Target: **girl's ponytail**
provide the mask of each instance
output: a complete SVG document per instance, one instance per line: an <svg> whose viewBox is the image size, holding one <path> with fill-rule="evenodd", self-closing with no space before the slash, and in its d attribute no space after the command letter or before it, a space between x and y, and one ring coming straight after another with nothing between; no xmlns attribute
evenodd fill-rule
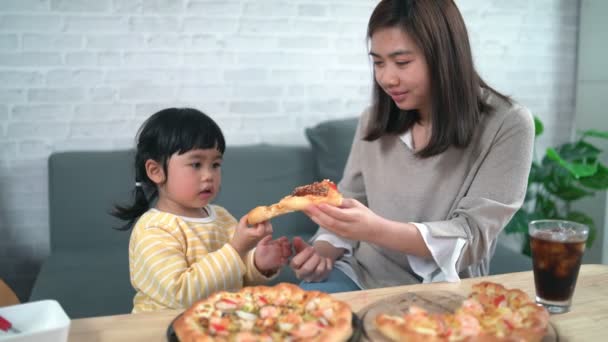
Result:
<svg viewBox="0 0 608 342"><path fill-rule="evenodd" d="M135 188L133 193L134 201L130 206L115 205L111 214L116 217L127 222L124 226L114 228L118 230L128 230L135 224L136 220L150 208L150 204L157 196L157 187L147 176L145 166L145 162L148 158L149 154L140 150L136 152L135 159ZM143 147L139 143L138 148Z"/></svg>
<svg viewBox="0 0 608 342"><path fill-rule="evenodd" d="M124 225L114 229L121 230L129 230L134 224L138 218L150 208L150 203L147 197L143 188L143 184L137 181L135 185L134 196L134 203L130 206L124 206L116 205L112 211L112 215L120 219L128 222ZM151 196L151 199L157 196L156 190L154 190Z"/></svg>

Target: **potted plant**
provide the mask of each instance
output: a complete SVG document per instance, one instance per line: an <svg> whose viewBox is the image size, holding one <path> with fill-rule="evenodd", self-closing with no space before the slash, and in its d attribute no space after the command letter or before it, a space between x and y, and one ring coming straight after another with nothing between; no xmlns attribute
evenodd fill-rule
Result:
<svg viewBox="0 0 608 342"><path fill-rule="evenodd" d="M596 226L591 217L584 213L571 208L571 203L584 197L593 195L598 191L608 189L608 169L600 160L601 150L589 141L594 138L608 139L608 131L586 130L579 134L575 141L562 144L554 148L547 148L545 155L539 160L536 155L532 164L529 176L527 192L523 206L516 213L505 229L506 234L521 234L523 238L522 254L530 255L530 249L528 231L528 223L533 220L540 219L564 219L589 225L590 230L587 247L591 246L595 238L596 232ZM544 129L541 120L535 117L535 137L541 135Z"/></svg>

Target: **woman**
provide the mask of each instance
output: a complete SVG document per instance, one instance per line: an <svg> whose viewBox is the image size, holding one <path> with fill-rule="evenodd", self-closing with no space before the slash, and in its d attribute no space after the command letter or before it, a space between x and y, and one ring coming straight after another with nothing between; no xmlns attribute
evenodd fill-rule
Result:
<svg viewBox="0 0 608 342"><path fill-rule="evenodd" d="M292 258L291 265L305 288L333 292L444 280L457 281L462 277L485 276L500 232L523 202L532 155L534 127L529 111L487 85L475 71L465 23L452 0L421 1L382 0L370 16L367 36L369 41L375 79L372 105L361 117L339 189L348 198L340 208L325 205L311 206L304 212L321 227L314 239L314 246L309 246L300 239L294 241L297 255Z"/></svg>

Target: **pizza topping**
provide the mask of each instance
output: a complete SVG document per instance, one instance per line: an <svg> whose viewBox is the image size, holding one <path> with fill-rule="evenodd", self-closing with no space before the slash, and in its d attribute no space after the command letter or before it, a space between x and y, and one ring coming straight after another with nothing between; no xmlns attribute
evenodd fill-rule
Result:
<svg viewBox="0 0 608 342"><path fill-rule="evenodd" d="M291 323L281 322L277 325L279 325L279 328L283 331L290 331L294 326L295 325Z"/></svg>
<svg viewBox="0 0 608 342"><path fill-rule="evenodd" d="M327 180L325 180L324 183L328 185L330 187L337 191L337 186L334 182Z"/></svg>
<svg viewBox="0 0 608 342"><path fill-rule="evenodd" d="M229 299L222 299L215 304L215 308L222 311L231 311L236 310L236 309L238 305L236 302Z"/></svg>
<svg viewBox="0 0 608 342"><path fill-rule="evenodd" d="M258 299L259 302L263 305L265 305L269 303L267 299L263 296L259 296Z"/></svg>
<svg viewBox="0 0 608 342"><path fill-rule="evenodd" d="M320 332L320 328L318 324L315 323L317 322L308 322L301 325L300 325L298 329L291 332L292 335L298 337L298 338L307 339L311 338L315 336Z"/></svg>
<svg viewBox="0 0 608 342"><path fill-rule="evenodd" d="M505 297L504 295L500 295L494 298L494 303L493 303L495 307L497 307L501 306L501 304L505 303Z"/></svg>
<svg viewBox="0 0 608 342"><path fill-rule="evenodd" d="M259 317L256 315L255 314L240 310L237 310L236 312L237 316L243 319L252 321L257 319Z"/></svg>
<svg viewBox="0 0 608 342"><path fill-rule="evenodd" d="M300 186L295 188L291 195L298 197L309 195L318 196L326 196L329 190L326 184L322 182L316 182L309 185Z"/></svg>
<svg viewBox="0 0 608 342"><path fill-rule="evenodd" d="M277 317L279 313L279 311L276 307L271 305L269 305L262 307L260 310L260 316L263 318L273 317Z"/></svg>
<svg viewBox="0 0 608 342"><path fill-rule="evenodd" d="M475 336L480 333L481 327L478 320L473 316L469 314L462 313L455 315L455 319L458 324L461 336Z"/></svg>

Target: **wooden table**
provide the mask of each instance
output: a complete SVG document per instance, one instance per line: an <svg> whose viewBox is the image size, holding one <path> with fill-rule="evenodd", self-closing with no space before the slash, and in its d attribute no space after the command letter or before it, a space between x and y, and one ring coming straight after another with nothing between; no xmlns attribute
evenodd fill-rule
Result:
<svg viewBox="0 0 608 342"><path fill-rule="evenodd" d="M568 313L551 316L551 321L556 329L560 341L599 341L608 339L608 265L583 265L580 271L571 309ZM79 319L72 320L69 337L69 342L142 341L166 341L165 332L171 321L179 312L170 310L152 313L130 314ZM529 271L477 278L465 279L458 283L441 283L410 285L352 292L337 293L333 296L349 303L355 313L374 301L405 292L443 290L455 292L465 296L469 293L471 285L482 280L487 280L500 283L509 288L520 288L534 298L533 272Z"/></svg>

